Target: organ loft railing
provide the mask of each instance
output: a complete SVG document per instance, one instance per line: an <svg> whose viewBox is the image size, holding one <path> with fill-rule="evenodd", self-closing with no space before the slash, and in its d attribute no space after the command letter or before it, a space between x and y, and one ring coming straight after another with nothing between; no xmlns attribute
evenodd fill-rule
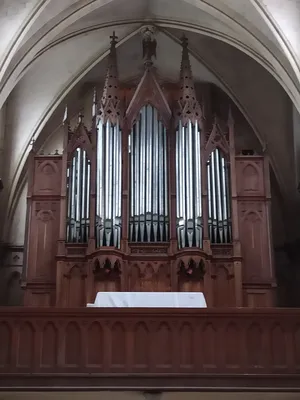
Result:
<svg viewBox="0 0 300 400"><path fill-rule="evenodd" d="M234 122L230 111L226 123L221 117L210 118L213 114L211 104L204 98L198 103L190 62L187 39L182 39L182 56L178 84L166 84L158 78L153 63L156 52L156 41L153 29L146 26L143 30L144 72L139 82L131 88L120 83L118 78L116 36L111 36L111 46L103 93L99 101L94 90L91 130L87 129L81 114L75 128L71 129L67 113L64 118L65 138L63 155L47 159L32 153L31 176L35 184L30 185L28 197L30 221L29 230L36 239L28 244L28 265L25 302L30 305L36 302L68 306L85 304L93 301L97 291L103 290L204 291L209 306L272 305L273 276L270 246L269 215L270 200L268 162L266 157L236 155L234 139ZM211 111L204 116L203 109Z"/></svg>

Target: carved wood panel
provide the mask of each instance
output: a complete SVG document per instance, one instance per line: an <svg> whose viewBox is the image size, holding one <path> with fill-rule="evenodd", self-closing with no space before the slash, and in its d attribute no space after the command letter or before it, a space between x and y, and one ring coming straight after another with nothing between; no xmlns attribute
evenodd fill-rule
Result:
<svg viewBox="0 0 300 400"><path fill-rule="evenodd" d="M34 186L33 195L60 195L61 187L61 179L62 175L61 166L61 157L57 156L58 157L53 156L51 157L40 157L35 160Z"/></svg>
<svg viewBox="0 0 300 400"><path fill-rule="evenodd" d="M243 274L246 281L257 282L266 279L270 277L270 272L269 245L265 206L264 202L258 202L244 201L238 203L240 238L242 249L242 254L244 262Z"/></svg>
<svg viewBox="0 0 300 400"><path fill-rule="evenodd" d="M141 261L139 262L131 262L129 265L129 291L154 292L167 292L171 291L171 278L170 267L169 263L164 263L156 261L153 262Z"/></svg>
<svg viewBox="0 0 300 400"><path fill-rule="evenodd" d="M87 277L85 265L84 263L67 263L64 267L64 271L62 275L62 283L61 287L62 289L60 295L61 306L70 307L85 307L87 302L86 299L86 279Z"/></svg>
<svg viewBox="0 0 300 400"><path fill-rule="evenodd" d="M212 269L212 276L211 274L213 289L214 307L233 307L236 305L235 292L235 280L233 263L223 263L222 262L213 264Z"/></svg>
<svg viewBox="0 0 300 400"><path fill-rule="evenodd" d="M55 260L57 249L57 245L56 238L58 238L59 226L59 215L60 203L57 201L49 201L34 201L32 207L33 210L31 219L29 237L30 237L29 246L29 254L28 258L29 262L28 275L29 279L37 278L46 280L47 281L55 279Z"/></svg>
<svg viewBox="0 0 300 400"><path fill-rule="evenodd" d="M237 157L236 160L237 186L237 192L238 196L265 196L264 183L264 162L263 157L248 157L250 158L242 157Z"/></svg>

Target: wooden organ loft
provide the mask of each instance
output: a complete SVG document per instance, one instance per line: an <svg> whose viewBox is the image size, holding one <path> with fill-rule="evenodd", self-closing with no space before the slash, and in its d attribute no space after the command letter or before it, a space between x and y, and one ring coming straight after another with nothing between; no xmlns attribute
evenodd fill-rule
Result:
<svg viewBox="0 0 300 400"><path fill-rule="evenodd" d="M39 155L32 149L29 174L27 266L25 276L25 306L83 307L89 302L93 302L97 291L203 291L209 307L267 307L273 305L274 284L270 227L270 199L269 164L266 156L236 154L235 143L234 120L228 104L228 121L223 121L220 117L206 118L203 110L210 108L210 104L201 104L197 101L189 57L187 40L183 38L179 85L163 85L157 78L152 60L155 55L156 41L149 30L143 38L144 73L137 87L129 88L118 81L116 39L113 34L104 90L100 102L94 92L92 127L88 130L81 115L75 129L71 130L67 112L64 119L64 150L62 155Z"/></svg>

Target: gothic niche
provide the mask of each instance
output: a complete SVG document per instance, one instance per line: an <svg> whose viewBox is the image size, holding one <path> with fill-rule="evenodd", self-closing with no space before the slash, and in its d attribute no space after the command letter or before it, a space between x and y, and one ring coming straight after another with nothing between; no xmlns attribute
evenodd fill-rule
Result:
<svg viewBox="0 0 300 400"><path fill-rule="evenodd" d="M107 257L104 262L101 264L98 259L95 259L93 272L94 278L95 293L103 291L120 291L121 287L121 265L119 259L113 262Z"/></svg>
<svg viewBox="0 0 300 400"><path fill-rule="evenodd" d="M206 272L205 263L203 259L196 261L191 257L190 260L185 263L182 259L179 263L178 272L179 287L179 291L190 292L203 292L203 285L204 277Z"/></svg>

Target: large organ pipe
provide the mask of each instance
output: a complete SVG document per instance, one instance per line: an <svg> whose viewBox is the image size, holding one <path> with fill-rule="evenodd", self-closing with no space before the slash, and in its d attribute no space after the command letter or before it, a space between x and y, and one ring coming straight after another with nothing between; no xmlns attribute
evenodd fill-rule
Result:
<svg viewBox="0 0 300 400"><path fill-rule="evenodd" d="M79 147L75 151L67 171L68 188L67 189L68 196L67 219L67 242L87 242L88 238L89 226L88 214L90 197L90 163L88 159L86 151Z"/></svg>
<svg viewBox="0 0 300 400"><path fill-rule="evenodd" d="M207 168L208 188L208 200L209 232L211 243L229 243L231 239L230 202L230 187L229 176L225 158L220 149L216 148L210 155L210 156Z"/></svg>
<svg viewBox="0 0 300 400"><path fill-rule="evenodd" d="M197 123L193 124L189 121L184 127L180 120L176 134L176 186L177 200L176 204L177 210L177 235L179 248L190 247L202 247L202 216L201 193L201 170L200 147L200 134Z"/></svg>
<svg viewBox="0 0 300 400"><path fill-rule="evenodd" d="M166 241L168 237L168 195L167 172L167 159L166 130L162 123L159 119L157 110L148 104L142 108L136 121L132 129L130 150L131 182L130 189L131 193L130 198L131 202L130 211L131 212L129 233L131 241L140 242L157 242Z"/></svg>
<svg viewBox="0 0 300 400"><path fill-rule="evenodd" d="M102 120L99 120L97 140L97 182L96 217L96 235L97 247L108 246L120 247L121 231L121 173L122 157L121 130L118 123L112 124L109 119L104 124Z"/></svg>

